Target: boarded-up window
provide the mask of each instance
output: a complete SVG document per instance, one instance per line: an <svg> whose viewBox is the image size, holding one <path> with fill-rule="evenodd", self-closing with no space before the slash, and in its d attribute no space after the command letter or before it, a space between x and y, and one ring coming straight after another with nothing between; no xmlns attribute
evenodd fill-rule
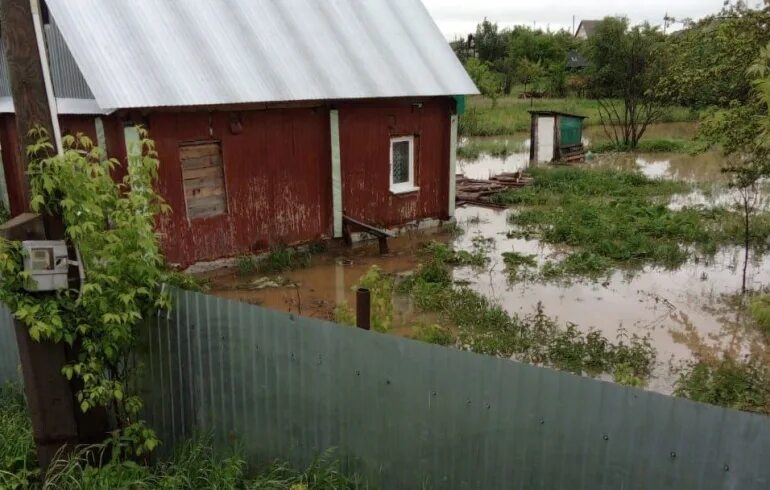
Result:
<svg viewBox="0 0 770 490"><path fill-rule="evenodd" d="M209 217L224 214L227 209L227 202L222 161L221 142L202 142L181 144L179 148L187 213L189 220Z"/></svg>

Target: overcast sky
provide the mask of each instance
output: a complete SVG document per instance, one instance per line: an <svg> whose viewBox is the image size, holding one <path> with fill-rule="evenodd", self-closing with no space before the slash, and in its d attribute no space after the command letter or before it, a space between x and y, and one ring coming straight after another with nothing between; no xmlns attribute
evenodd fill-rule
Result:
<svg viewBox="0 0 770 490"><path fill-rule="evenodd" d="M457 35L464 36L475 30L475 25L485 17L503 27L524 24L532 26L535 21L538 28L550 27L553 31L562 28L572 29L573 14L576 19L576 27L581 19L600 19L608 15L623 15L629 17L633 23L648 21L653 24L662 24L662 19L666 13L677 19L689 17L695 19L720 11L724 0L478 0L422 0L446 37L451 40Z"/></svg>

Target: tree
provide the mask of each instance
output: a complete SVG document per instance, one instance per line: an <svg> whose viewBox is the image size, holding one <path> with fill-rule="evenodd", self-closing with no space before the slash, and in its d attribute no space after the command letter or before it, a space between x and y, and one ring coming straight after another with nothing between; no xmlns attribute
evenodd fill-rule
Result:
<svg viewBox="0 0 770 490"><path fill-rule="evenodd" d="M662 48L663 35L648 24L629 28L628 19L607 17L599 24L589 42L589 55L591 63L591 89L599 104L599 115L606 134L617 147L634 150L650 124L660 120L664 113L662 105L653 90L659 80L663 65Z"/></svg>
<svg viewBox="0 0 770 490"><path fill-rule="evenodd" d="M501 94L501 82L498 74L494 73L489 67L487 63L483 62L476 58L471 58L466 61L465 66L467 72L483 96L489 97L492 101L493 106L496 105L496 100Z"/></svg>
<svg viewBox="0 0 770 490"><path fill-rule="evenodd" d="M476 28L475 41L476 51L480 60L494 65L504 58L506 46L505 39L505 35L498 32L498 25L489 21L485 18Z"/></svg>
<svg viewBox="0 0 770 490"><path fill-rule="evenodd" d="M745 103L751 98L751 81L746 75L746 71L754 62L759 48L770 42L770 8L750 9L740 2L734 6L726 8L718 14L704 18L689 28L667 37L665 49L668 67L655 91L668 103L700 108L712 106L727 107L734 101Z"/></svg>
<svg viewBox="0 0 770 490"><path fill-rule="evenodd" d="M518 64L516 70L516 80L524 85L524 91L527 92L527 86L534 83L542 77L544 73L544 70L540 62L534 62L527 58L522 58Z"/></svg>
<svg viewBox="0 0 770 490"><path fill-rule="evenodd" d="M700 130L700 135L709 142L722 148L728 159L728 163L723 167L723 171L730 175L730 186L737 190L738 202L743 217L744 257L742 293L747 293L747 272L750 248L752 243L751 228L753 215L760 206L763 196L760 186L761 181L770 175L770 44L760 50L759 56L746 72L745 76L751 83L751 96L745 104L734 101L729 108L713 110L705 119Z"/></svg>

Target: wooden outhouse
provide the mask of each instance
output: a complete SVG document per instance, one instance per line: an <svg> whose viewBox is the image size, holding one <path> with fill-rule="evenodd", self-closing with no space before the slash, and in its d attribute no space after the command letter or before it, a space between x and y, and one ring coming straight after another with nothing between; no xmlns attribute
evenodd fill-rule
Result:
<svg viewBox="0 0 770 490"><path fill-rule="evenodd" d="M529 111L531 115L531 128L530 161L536 163L563 161L575 161L583 159L585 152L582 137L584 116L555 111Z"/></svg>

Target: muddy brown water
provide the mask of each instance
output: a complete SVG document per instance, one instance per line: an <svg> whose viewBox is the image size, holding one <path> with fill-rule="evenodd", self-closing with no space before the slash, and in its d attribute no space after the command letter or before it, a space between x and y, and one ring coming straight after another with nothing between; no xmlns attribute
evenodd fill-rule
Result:
<svg viewBox="0 0 770 490"><path fill-rule="evenodd" d="M648 388L665 393L672 391L677 375L674 368L691 359L694 351L705 354L728 348L736 352L765 351L765 343L757 332L746 326L747 322L731 301L740 290L743 252L740 248L724 248L712 258L694 260L675 270L649 267L633 272L616 271L600 281L546 282L525 281L511 283L504 269L502 254L509 251L536 255L540 262L559 257L564 251L538 241L506 237L508 212L472 207L457 209L456 219L466 232L456 237L440 231L432 233L416 232L391 240L391 255L379 257L376 242L363 244L353 249L338 248L314 256L310 268L288 272L277 279L289 285L258 288L264 280L260 274L240 276L231 271L222 271L211 276L212 294L324 319L332 319L335 305L344 301L354 306L354 289L360 277L375 264L388 273L407 274L418 268L417 248L432 239L452 243L456 249L472 249L474 236L494 239L490 265L483 271L458 267L454 272L455 279L465 281L475 290L497 301L511 314L525 315L533 313L538 303L542 303L547 314L564 323L573 322L583 331L598 330L612 340L624 335L648 336L657 352L657 364ZM673 200L673 206L700 204L711 205L729 203L733 198L724 188L724 178L719 168L723 161L717 153L694 156L677 154L619 155L599 158L589 165L639 170L652 177L679 179L699 184L699 190ZM437 318L419 313L407 298L396 295L394 301L393 334L411 336L414 324L437 323ZM483 173L507 171L519 160L483 158L470 162L460 162L459 169L470 176L488 177ZM749 265L749 286L757 288L767 284L770 274L770 256L753 257Z"/></svg>

